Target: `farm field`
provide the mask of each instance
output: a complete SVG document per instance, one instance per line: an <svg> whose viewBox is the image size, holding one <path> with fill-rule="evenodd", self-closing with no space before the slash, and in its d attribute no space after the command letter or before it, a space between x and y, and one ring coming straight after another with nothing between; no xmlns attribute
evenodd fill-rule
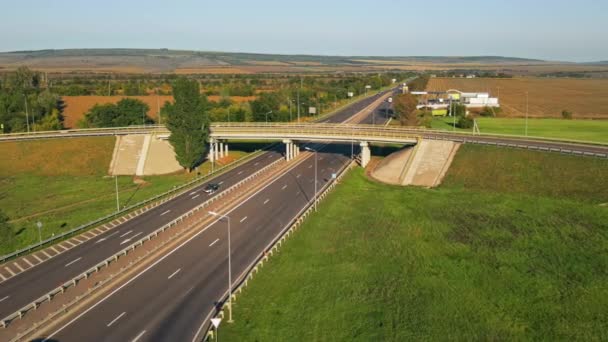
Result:
<svg viewBox="0 0 608 342"><path fill-rule="evenodd" d="M502 115L509 117L524 117L526 112L526 92L529 92L529 117L547 117L560 118L563 110L572 111L574 118L608 119L608 79L578 79L556 78L514 78L510 79L484 78L467 79L459 78L431 78L427 86L428 91L444 91L450 89L456 89L469 92L489 92L493 97L498 96L503 110Z"/></svg>
<svg viewBox="0 0 608 342"><path fill-rule="evenodd" d="M43 239L60 232L66 231L115 211L116 207L115 186L115 179L107 175L115 140L114 136L86 138L56 139L19 142L6 142L1 144L3 157L0 161L0 207L11 221L13 232L9 241L0 241L0 256L38 241L36 222L43 222L42 235ZM118 177L119 196L121 207L131 205L182 184L196 177L197 172L157 176L138 177L124 176ZM233 144L231 151L232 160L241 158L251 151L250 146L261 147L254 144ZM199 167L200 174L208 174L211 165L206 162Z"/></svg>
<svg viewBox="0 0 608 342"><path fill-rule="evenodd" d="M608 255L605 247L608 242L608 211L599 205L608 199L608 176L593 183L599 189L591 189L585 184L591 176L608 172L608 162L582 158L573 161L569 156L464 145L458 153L444 185L437 189L389 186L367 180L362 169L353 170L323 203L319 213L312 215L256 275L235 301L234 324L222 323L219 333L222 341L352 341L461 340L600 340L607 338L608 302ZM536 176L538 163L567 173L552 172L543 177ZM521 153L527 153L525 161L513 167L507 167ZM461 172L464 164L476 170L474 174ZM482 178L479 185L467 187L476 177ZM547 189L569 185L556 194ZM522 176L513 176L512 172L522 172ZM579 179L571 176L588 174ZM491 179L501 172L504 176Z"/></svg>
<svg viewBox="0 0 608 342"><path fill-rule="evenodd" d="M149 106L148 116L158 122L158 109L162 107L166 101L173 102L173 97L161 95L160 96L153 95L149 96L61 96L66 106L64 112L64 126L67 128L77 128L77 124L94 105L99 104L116 103L124 98L134 98L140 100ZM254 100L256 96L231 96L230 99L238 103ZM208 100L213 101L219 101L221 96L207 96Z"/></svg>
<svg viewBox="0 0 608 342"><path fill-rule="evenodd" d="M528 136L533 137L538 137L560 139L584 141L608 144L608 120L580 120L546 119L528 119ZM476 119L481 133L492 134L496 134L525 135L525 119L519 118L490 118L478 117ZM432 122L432 129L453 130L453 119L449 117L444 118L435 118ZM464 129L456 128L457 131L468 132L472 132L472 129Z"/></svg>

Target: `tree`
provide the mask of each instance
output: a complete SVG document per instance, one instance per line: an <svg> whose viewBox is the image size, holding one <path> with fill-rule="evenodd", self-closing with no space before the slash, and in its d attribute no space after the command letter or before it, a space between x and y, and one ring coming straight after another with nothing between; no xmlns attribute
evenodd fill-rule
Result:
<svg viewBox="0 0 608 342"><path fill-rule="evenodd" d="M567 110L563 110L561 114L563 119L571 120L572 118L572 112L571 112Z"/></svg>
<svg viewBox="0 0 608 342"><path fill-rule="evenodd" d="M206 151L206 145L209 134L209 127L208 104L205 97L201 95L198 82L181 77L173 85L174 103L166 103L163 109L165 113L167 127L171 132L169 140L175 151L177 159L181 166L191 172L194 167L201 161Z"/></svg>
<svg viewBox="0 0 608 342"><path fill-rule="evenodd" d="M89 112L85 114L86 127L121 127L133 125L150 124L155 122L145 114L149 111L148 105L137 99L132 99L126 98L121 100L116 104L98 104L92 107Z"/></svg>
<svg viewBox="0 0 608 342"><path fill-rule="evenodd" d="M418 126L418 117L416 111L416 107L418 102L415 96L410 94L399 94L394 99L394 110L398 119L402 125L409 126Z"/></svg>

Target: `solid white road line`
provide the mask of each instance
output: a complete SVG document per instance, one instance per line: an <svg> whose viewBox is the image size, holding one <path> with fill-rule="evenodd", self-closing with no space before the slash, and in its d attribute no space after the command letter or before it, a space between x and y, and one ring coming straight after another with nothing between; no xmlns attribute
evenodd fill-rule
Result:
<svg viewBox="0 0 608 342"><path fill-rule="evenodd" d="M200 196L199 194L196 195L191 198L193 200Z"/></svg>
<svg viewBox="0 0 608 342"><path fill-rule="evenodd" d="M240 221L241 223L245 221L247 218L247 216L243 217Z"/></svg>
<svg viewBox="0 0 608 342"><path fill-rule="evenodd" d="M133 231L131 230L127 232L119 236L119 237L123 237L131 233Z"/></svg>
<svg viewBox="0 0 608 342"><path fill-rule="evenodd" d="M269 202L269 199L266 199L263 204L265 205L266 204Z"/></svg>
<svg viewBox="0 0 608 342"><path fill-rule="evenodd" d="M1 299L0 298L0 302L1 302L9 298L11 296L7 296Z"/></svg>
<svg viewBox="0 0 608 342"><path fill-rule="evenodd" d="M181 271L181 268L178 269L170 275L169 275L167 279L170 279L174 276Z"/></svg>
<svg viewBox="0 0 608 342"><path fill-rule="evenodd" d="M166 211L160 214L160 216L162 216L170 212L172 210L166 210Z"/></svg>
<svg viewBox="0 0 608 342"><path fill-rule="evenodd" d="M107 327L109 327L119 319L127 313L125 312L123 312L110 322L107 325Z"/></svg>
<svg viewBox="0 0 608 342"><path fill-rule="evenodd" d="M77 262L83 258L81 257L78 258L72 261L65 265L65 267L67 267Z"/></svg>
<svg viewBox="0 0 608 342"><path fill-rule="evenodd" d="M145 334L146 330L144 330L134 338L131 342L135 342L137 341Z"/></svg>
<svg viewBox="0 0 608 342"><path fill-rule="evenodd" d="M282 188L282 190L286 189L287 187L287 185L284 185Z"/></svg>
<svg viewBox="0 0 608 342"><path fill-rule="evenodd" d="M210 248L212 246L219 241L219 238L218 238L212 242L209 246Z"/></svg>

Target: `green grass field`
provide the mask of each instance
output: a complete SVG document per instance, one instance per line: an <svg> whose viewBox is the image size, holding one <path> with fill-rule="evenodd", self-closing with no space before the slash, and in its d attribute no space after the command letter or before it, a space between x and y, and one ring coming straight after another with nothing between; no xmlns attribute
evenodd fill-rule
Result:
<svg viewBox="0 0 608 342"><path fill-rule="evenodd" d="M571 178L571 174L608 174L608 163L581 157L576 164L567 156L529 152L528 160L537 158L550 167L569 171L563 174L556 171L536 180L529 192L523 187L514 191L506 184L485 189L484 183L492 185L490 177L474 186L465 186L472 176L459 171L463 165L476 160L480 164L474 168L480 174L496 174L503 165L483 162L487 159L511 159L508 150L488 149L466 145L458 152L445 184L437 189L405 188L380 184L367 179L360 168L353 171L322 204L319 213L311 216L297 232L262 269L235 302L234 324L221 323L220 336L221 341L352 341L461 340L598 340L608 339L608 208L597 205L608 196L608 176L595 183L601 190L586 187L587 177ZM531 175L535 172L537 164L524 164L514 169ZM548 188L571 184L555 198ZM569 197L566 192L581 185L574 198L590 198L581 202ZM517 176L509 181L515 186L523 176ZM500 178L495 182L508 182Z"/></svg>
<svg viewBox="0 0 608 342"><path fill-rule="evenodd" d="M608 143L608 120L573 120L551 119L528 119L528 136L561 139L585 141L603 143ZM476 119L478 123L481 133L496 134L525 135L525 119L515 118L485 118L481 117ZM452 118L436 118L432 123L432 128L444 130L453 130ZM461 130L457 128L456 130L461 131L472 132L472 129Z"/></svg>
<svg viewBox="0 0 608 342"><path fill-rule="evenodd" d="M115 180L107 174L114 146L114 137L88 138L45 140L1 144L4 158L0 161L0 209L10 217L13 232L9 236L7 241L0 241L0 255L6 254L12 251L37 242L39 238L36 222L40 221L44 225L41 230L43 239L58 233L64 232L116 211ZM132 205L193 179L198 174L194 172L189 174L183 173L169 175L140 177L137 184L131 176L118 176L119 196L121 207ZM230 155L236 159L241 158L254 149L266 144L236 143L231 146ZM206 162L199 166L198 172L204 175L208 173L211 166Z"/></svg>

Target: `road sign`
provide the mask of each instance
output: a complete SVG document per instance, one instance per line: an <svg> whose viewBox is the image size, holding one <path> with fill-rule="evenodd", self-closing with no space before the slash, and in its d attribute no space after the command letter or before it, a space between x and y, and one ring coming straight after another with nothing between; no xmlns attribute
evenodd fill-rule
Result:
<svg viewBox="0 0 608 342"><path fill-rule="evenodd" d="M349 92L347 93L348 97L353 97L354 95L354 93L353 92Z"/></svg>
<svg viewBox="0 0 608 342"><path fill-rule="evenodd" d="M222 319L220 318L212 318L211 321L212 325L217 329L219 326Z"/></svg>
<svg viewBox="0 0 608 342"><path fill-rule="evenodd" d="M316 114L316 107L309 107L309 114Z"/></svg>
<svg viewBox="0 0 608 342"><path fill-rule="evenodd" d="M42 224L39 220L36 224L38 228L41 228L42 226Z"/></svg>
<svg viewBox="0 0 608 342"><path fill-rule="evenodd" d="M365 88L367 89L371 89L371 85L366 85Z"/></svg>
<svg viewBox="0 0 608 342"><path fill-rule="evenodd" d="M337 174L336 173L332 173L332 179L336 179L337 178Z"/></svg>
<svg viewBox="0 0 608 342"><path fill-rule="evenodd" d="M393 99L392 97L389 97L388 100L389 103L392 103Z"/></svg>

